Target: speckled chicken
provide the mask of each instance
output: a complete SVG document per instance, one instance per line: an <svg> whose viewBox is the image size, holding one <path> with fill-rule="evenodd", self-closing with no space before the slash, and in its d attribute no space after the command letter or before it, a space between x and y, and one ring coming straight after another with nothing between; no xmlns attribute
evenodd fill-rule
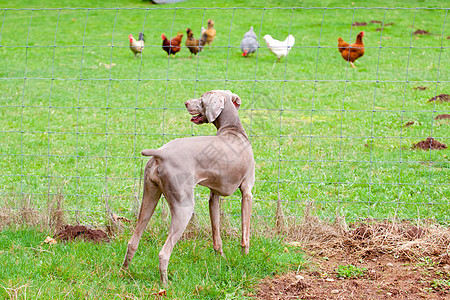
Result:
<svg viewBox="0 0 450 300"><path fill-rule="evenodd" d="M242 56L247 57L248 57L248 54L254 53L258 49L259 45L257 38L257 36L253 30L253 26L251 26L249 31L245 33L240 45L241 47L242 52Z"/></svg>

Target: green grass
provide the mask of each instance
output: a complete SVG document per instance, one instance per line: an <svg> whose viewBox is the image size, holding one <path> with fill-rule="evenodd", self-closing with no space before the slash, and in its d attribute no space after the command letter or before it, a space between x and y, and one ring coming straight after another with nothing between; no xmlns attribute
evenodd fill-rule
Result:
<svg viewBox="0 0 450 300"><path fill-rule="evenodd" d="M65 208L77 222L95 224L103 223L105 196L114 212L131 218L140 196L139 176L146 159L138 155L142 149L159 147L173 138L216 133L212 125L194 126L184 108L184 101L212 89L229 89L242 97L240 117L251 139L256 161L256 184L254 188L253 224L272 225L279 197L286 216L301 217L306 202L314 201L317 213L323 217L333 217L337 212L351 220L366 218L434 218L447 221L450 208L450 150L430 151L410 150L411 145L431 135L449 146L449 120L433 120L436 115L450 112L450 103L428 103L427 99L442 93L449 93L450 33L448 14L445 10L387 10L383 7L445 7L445 1L358 1L356 7L382 7L377 9L268 9L202 9L206 7L355 7L350 2L343 4L339 1L217 1L195 0L159 7L144 1L0 1L0 7L15 8L103 7L146 8L150 9L70 10L0 10L0 154L1 205L20 206L21 196L41 209L55 195L63 194ZM0 295L5 298L15 291L23 298L122 298L145 298L159 289L157 255L165 239L165 234L145 234L128 274L120 274L119 269L125 250L128 233L108 244L96 245L81 242L55 245L41 245L46 235L35 231L4 229L0 235ZM236 238L224 235L226 260L216 257L208 238L202 237L181 241L175 249L169 267L171 285L168 298L240 299L251 291L258 279L295 268L303 263L301 254L275 239L253 236L250 256L243 258L239 253L239 242ZM214 19L217 33L213 46L190 60L186 48L169 61L161 48L161 32L171 36L190 27L196 36L209 18ZM357 70L349 68L336 49L338 35L351 42L360 30L365 30L366 55L356 62ZM287 58L277 63L262 41L264 33L282 40L289 32L296 37L296 45ZM257 54L247 59L242 58L239 47L241 38L252 24L262 44ZM237 227L240 222L239 192L223 201L222 206L232 225ZM128 47L127 34L137 35L141 30L146 34L146 48L141 58L134 59ZM198 187L196 211L201 221L207 222L207 190ZM381 33L371 19L393 24ZM410 37L413 28L430 31L432 35ZM369 23L364 27L350 28L354 21ZM424 91L413 90L418 85L429 87ZM413 126L403 127L407 121L417 121Z"/></svg>
<svg viewBox="0 0 450 300"><path fill-rule="evenodd" d="M128 273L121 272L120 268L126 249L127 237L123 236L110 243L98 244L82 242L59 243L55 245L42 244L46 235L33 230L8 230L1 231L0 240L0 297L5 299L17 292L17 299L120 299L127 297L134 299L148 299L151 294L159 291L158 253L163 244L162 237L155 235L144 235ZM195 238L179 242L173 253L169 267L169 278L171 286L167 291L167 299L244 299L254 291L255 284L263 277L270 276L298 268L305 262L298 248L283 244L280 240L274 239L255 238L252 242L252 250L249 255L244 257L240 253L239 241L234 238L224 238L224 249L227 259L223 259L214 253L211 242L203 238Z"/></svg>
<svg viewBox="0 0 450 300"><path fill-rule="evenodd" d="M109 197L112 210L127 214L131 211L139 191L139 178L145 159L138 154L142 149L159 147L177 137L215 133L213 125L193 126L184 108L184 101L212 89L230 89L243 99L240 117L251 139L255 155L257 184L254 188L254 215L270 217L274 215L277 199L281 198L286 216L301 216L304 202L314 201L322 217L332 217L337 212L351 219L400 217L448 219L450 191L449 150L435 151L410 150L411 145L431 136L450 146L448 120L433 120L436 115L450 112L449 103L430 103L426 100L440 93L448 93L450 32L445 10L327 9L291 10L201 9L205 7L248 7L338 6L337 2L266 1L262 4L256 1L191 1L157 7L144 1L88 1L74 4L68 1L0 2L2 7L133 7L150 9L68 10L0 10L1 33L0 108L0 165L4 198L30 194L40 207L50 194L63 193L68 209L94 212L103 210L105 197ZM208 18L215 19L217 34L213 47L190 59L186 48L169 61L161 48L161 32L171 36L190 27L198 38L200 28ZM273 55L264 47L248 59L242 58L238 43L251 24L265 47L262 37L266 32L281 40L290 32L296 37L296 43L288 58L276 63ZM357 69L350 69L336 50L337 36L352 41L359 30L365 30L366 55L356 62ZM127 34L137 35L139 31L145 32L147 41L143 58L134 59L128 47ZM236 217L239 213L238 194L224 202L225 212ZM208 191L199 187L197 212L206 212ZM404 4L380 1L357 3L358 7L396 7ZM440 1L410 1L408 7L443 7ZM432 35L411 37L412 26L429 31ZM386 27L382 34L370 20L380 20L394 25ZM354 21L369 23L364 27L350 28ZM418 85L428 86L426 91L413 90ZM402 126L409 121L417 121L411 128ZM183 9L174 7L196 7L200 9ZM104 64L115 64L109 70Z"/></svg>
<svg viewBox="0 0 450 300"><path fill-rule="evenodd" d="M339 265L336 269L337 277L340 278L355 278L363 276L366 272L368 268L364 268L358 267L350 264L348 265Z"/></svg>

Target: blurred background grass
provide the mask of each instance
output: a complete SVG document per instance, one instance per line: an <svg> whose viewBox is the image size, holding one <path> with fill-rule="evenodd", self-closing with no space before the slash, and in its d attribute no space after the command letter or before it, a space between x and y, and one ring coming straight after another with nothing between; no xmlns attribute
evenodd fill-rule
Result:
<svg viewBox="0 0 450 300"><path fill-rule="evenodd" d="M242 98L240 117L251 140L256 160L256 184L254 188L254 215L264 223L272 224L279 198L286 217L302 216L305 202L315 202L318 215L325 217L344 215L350 220L372 218L435 218L448 221L450 191L449 150L435 151L410 150L412 145L430 136L449 146L449 120L434 120L438 114L449 113L449 103L427 102L431 97L449 92L449 41L448 9L388 9L384 7L445 7L442 1L413 1L409 2L371 1L342 4L336 1L219 1L190 0L172 5L157 6L145 1L0 1L0 8L37 8L33 10L1 9L0 14L1 30L0 67L0 163L3 201L14 206L20 197L30 197L39 208L55 195L63 194L66 208L81 222L102 222L107 198L112 211L131 217L140 201L140 175L146 160L139 155L142 149L159 147L173 138L196 135L215 134L213 125L194 126L184 108L184 101L213 89L230 89ZM212 46L190 59L186 48L169 60L161 47L161 33L171 37L191 27L196 38L208 19L214 19L217 36ZM350 68L337 51L337 36L352 43L360 30L365 30L366 54L356 62L357 69ZM267 49L261 37L268 33L281 41L290 33L296 37L295 48L279 63ZM254 56L242 58L239 44L251 25L255 28L261 47ZM128 33L136 36L140 31L146 34L146 47L142 56L135 59L128 47ZM223 201L223 208L237 226L239 222L239 192ZM196 213L204 216L207 211L207 189L198 187ZM40 9L38 8L102 7L111 9ZM428 30L430 35L412 35L416 29ZM337 9L332 7L379 7L367 9ZM394 23L383 28L371 20ZM352 27L353 22L367 22L365 27ZM425 91L415 90L415 86L427 86ZM403 126L410 121L416 122L411 126ZM290 9L298 6L310 9Z"/></svg>

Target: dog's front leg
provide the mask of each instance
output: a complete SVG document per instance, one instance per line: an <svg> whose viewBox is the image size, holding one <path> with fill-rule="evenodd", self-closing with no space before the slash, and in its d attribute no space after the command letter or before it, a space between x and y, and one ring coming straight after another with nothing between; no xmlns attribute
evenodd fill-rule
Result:
<svg viewBox="0 0 450 300"><path fill-rule="evenodd" d="M250 186L241 186L242 199L241 208L242 233L242 237L241 244L243 254L245 255L249 253L250 241L250 222L252 206L252 195Z"/></svg>
<svg viewBox="0 0 450 300"><path fill-rule="evenodd" d="M223 257L225 257L223 252L222 245L222 241L220 235L220 196L211 191L210 193L209 206L210 217L212 229L213 249Z"/></svg>

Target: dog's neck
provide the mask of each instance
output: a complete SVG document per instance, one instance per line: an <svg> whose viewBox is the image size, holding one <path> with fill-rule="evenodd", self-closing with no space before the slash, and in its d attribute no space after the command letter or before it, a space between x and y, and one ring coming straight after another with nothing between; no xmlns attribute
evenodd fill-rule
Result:
<svg viewBox="0 0 450 300"><path fill-rule="evenodd" d="M218 130L217 135L227 130L232 129L242 134L248 138L244 129L240 121L237 110L233 103L227 99L224 104L224 108L221 113L216 119L216 120L212 122Z"/></svg>

